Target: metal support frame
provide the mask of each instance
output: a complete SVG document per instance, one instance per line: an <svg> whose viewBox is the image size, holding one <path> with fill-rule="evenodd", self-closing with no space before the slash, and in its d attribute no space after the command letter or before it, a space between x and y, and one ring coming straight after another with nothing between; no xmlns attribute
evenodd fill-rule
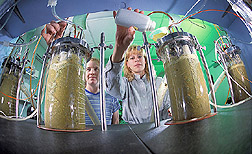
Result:
<svg viewBox="0 0 252 154"><path fill-rule="evenodd" d="M153 75L153 68L151 64L151 59L149 45L151 44L149 44L147 39L146 32L142 32L143 36L144 45L147 56L148 67L150 76L150 81L151 87L152 97L154 108L154 117L155 127L159 127L160 125L159 108L157 98L157 94L155 82L155 79Z"/></svg>
<svg viewBox="0 0 252 154"><path fill-rule="evenodd" d="M197 36L193 36L193 40L194 39L197 46L196 48L198 49L200 56L201 59L207 75L207 78L208 80L211 93L211 97L214 104L215 104L214 108L214 112L217 112L217 106L215 94L214 89L213 82L211 77L210 72L208 68L208 65L204 56L204 54L202 50L202 46L199 43L196 37Z"/></svg>

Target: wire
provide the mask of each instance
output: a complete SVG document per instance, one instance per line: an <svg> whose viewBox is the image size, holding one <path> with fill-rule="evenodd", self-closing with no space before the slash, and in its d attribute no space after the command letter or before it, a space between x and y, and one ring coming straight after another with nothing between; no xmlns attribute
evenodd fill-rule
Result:
<svg viewBox="0 0 252 154"><path fill-rule="evenodd" d="M41 40L42 36L41 34L39 39L40 40L38 40L33 52L32 60L31 65L31 66L30 70L31 68L30 72L31 70L30 77L30 86L31 98L31 102L34 109L36 109L36 108L34 104L32 96L33 96L32 93L32 74L33 68L32 68L34 60L34 56L38 46ZM37 90L38 85L36 88ZM45 25L44 29L46 27ZM35 92L34 93L35 95Z"/></svg>
<svg viewBox="0 0 252 154"><path fill-rule="evenodd" d="M190 13L188 12L192 12L191 11L200 1L201 0L197 0L197 2L195 2L195 4L188 10L184 16L185 17ZM182 17L179 21L183 19Z"/></svg>
<svg viewBox="0 0 252 154"><path fill-rule="evenodd" d="M210 101L209 102L211 105L219 108L230 108L236 106L237 106L244 103L244 102L249 101L252 97L249 97L239 102L228 106L216 105Z"/></svg>
<svg viewBox="0 0 252 154"><path fill-rule="evenodd" d="M226 106L228 98L230 91L230 86L228 92L227 97L225 103Z"/></svg>
<svg viewBox="0 0 252 154"><path fill-rule="evenodd" d="M30 97L23 99L18 99L14 97L8 95L0 91L0 93L1 93L6 96L13 99L18 100L25 100L29 99L34 95L37 90L39 82L39 80L36 88L34 92Z"/></svg>
<svg viewBox="0 0 252 154"><path fill-rule="evenodd" d="M31 98L32 102L32 106L35 108L32 97L33 97L33 96L36 92L38 87L39 81L38 82L38 83L34 92L33 94L31 91L31 96L24 99L18 99L14 97L8 95L0 91L0 93L1 93L6 96L13 99L18 100L26 100ZM34 58L35 52L42 37L42 35L40 35L40 37L34 49L32 60L31 65L31 71L32 73L32 68ZM30 90L31 88L31 83L32 85L31 80L31 74L32 74L31 72L30 75ZM13 50L12 51L13 53Z"/></svg>
<svg viewBox="0 0 252 154"><path fill-rule="evenodd" d="M162 13L168 16L172 21L173 22L174 22L173 18L167 13L162 11L154 11L150 13L146 16L149 16L154 13Z"/></svg>
<svg viewBox="0 0 252 154"><path fill-rule="evenodd" d="M3 115L4 114L4 116L2 115L0 115L0 118L7 119L5 120L18 121L24 121L33 117L36 116L37 112L37 108L35 111L34 109L34 112L30 115L24 118L22 117L14 118L12 118L17 116L6 116L3 111L0 111Z"/></svg>
<svg viewBox="0 0 252 154"><path fill-rule="evenodd" d="M189 22L190 22L195 25L203 29L206 29L206 24L205 26L204 20L201 20L203 24L203 26L202 26L198 24L197 24L189 19L188 18Z"/></svg>
<svg viewBox="0 0 252 154"><path fill-rule="evenodd" d="M25 101L21 111L20 114L21 115L22 115L24 108L26 105L26 101Z"/></svg>
<svg viewBox="0 0 252 154"><path fill-rule="evenodd" d="M245 19L238 15L232 12L228 11L221 10L215 9L207 9L209 10L205 10L197 12L188 16L184 18L178 22L176 23L172 23L168 28L172 27L174 25L178 24L187 19L193 16L203 12L208 12L212 11L225 12L232 14L239 18L243 20L245 20Z"/></svg>
<svg viewBox="0 0 252 154"><path fill-rule="evenodd" d="M221 40L224 45L224 42L216 26L216 24L213 24L218 34L221 39Z"/></svg>

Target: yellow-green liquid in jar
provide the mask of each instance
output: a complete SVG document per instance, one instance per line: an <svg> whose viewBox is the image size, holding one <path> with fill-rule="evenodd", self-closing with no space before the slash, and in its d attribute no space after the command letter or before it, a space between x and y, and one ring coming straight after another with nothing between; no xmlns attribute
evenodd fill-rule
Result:
<svg viewBox="0 0 252 154"><path fill-rule="evenodd" d="M238 63L240 64L235 64L228 68L228 71L229 73L236 82L242 86L245 90L251 94L250 85L249 81L244 78L248 78L245 67L243 63ZM238 102L243 100L249 97L245 92L245 91L240 88L237 84L232 81L232 85L233 89L234 97L235 102L238 103Z"/></svg>
<svg viewBox="0 0 252 154"><path fill-rule="evenodd" d="M188 55L183 55L179 57L172 57L169 63L167 60L164 65L169 89L171 104L172 116L174 121L190 120L190 119L202 117L207 115L211 113L210 107L207 88L201 67L198 59L196 54L190 54Z"/></svg>
<svg viewBox="0 0 252 154"><path fill-rule="evenodd" d="M52 60L49 70L48 75L46 86L46 91L45 110L44 108L45 114L45 127L50 128L68 130L76 130L85 129L85 87L84 72L84 68L78 63L79 59L77 55L72 54L70 58L61 61L60 55L55 56Z"/></svg>
<svg viewBox="0 0 252 154"><path fill-rule="evenodd" d="M7 74L9 73L4 73L2 77L2 83L0 89L0 90L2 93L0 93L0 110L7 116L15 116L16 114L16 100L8 97L9 96L16 98L17 86L18 82L18 78L16 75L15 77L13 73ZM3 92L4 94L2 94ZM5 93L6 95L4 95ZM6 96L7 94L8 96ZM2 116L2 113L1 114Z"/></svg>

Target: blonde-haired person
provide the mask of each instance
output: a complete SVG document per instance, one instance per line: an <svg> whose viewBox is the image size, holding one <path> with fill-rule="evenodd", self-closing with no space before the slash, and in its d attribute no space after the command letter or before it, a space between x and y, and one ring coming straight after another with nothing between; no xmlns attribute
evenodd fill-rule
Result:
<svg viewBox="0 0 252 154"><path fill-rule="evenodd" d="M100 121L101 121L100 104L100 97L99 80L100 70L99 65L100 67L100 61L96 58L91 58L89 62L87 63L86 68L86 72L85 76L86 78L86 84L85 91L86 95L94 110L96 114ZM112 96L107 93L105 93L105 97L106 107L105 112L106 110L106 121L108 125L115 124L119 124L119 113L120 105L118 100ZM88 117L87 113L85 117L86 125L91 125L93 124L89 116Z"/></svg>
<svg viewBox="0 0 252 154"><path fill-rule="evenodd" d="M88 98L99 120L101 120L100 111L100 99L99 78L99 72L100 70L99 65L100 61L99 60L95 58L91 58L91 60L87 63L86 68L86 75L85 73L86 79L86 84L85 91ZM67 23L63 21L59 22L51 21L41 32L42 35L48 45L54 40L62 37L64 31L67 25ZM119 113L120 105L118 100L107 93L105 94L106 106L106 121L108 125L113 124L118 124L119 122ZM93 123L87 113L84 114L86 114L85 119L87 125L92 125Z"/></svg>
<svg viewBox="0 0 252 154"><path fill-rule="evenodd" d="M153 104L151 90L150 79L148 67L147 60L144 50L140 46L132 45L127 50L124 57L115 57L115 54L119 51L114 50L113 54L110 59L106 67L105 75L106 79L106 91L113 96L117 98L122 100L122 116L123 120L131 124L136 124L148 122L153 122ZM161 119L165 119L169 117L168 110L170 106L170 102L169 95L167 89L160 105L160 113ZM163 78L157 77L156 80L156 87L160 87ZM122 77L122 67L124 71L124 77ZM124 28L123 26L118 28Z"/></svg>

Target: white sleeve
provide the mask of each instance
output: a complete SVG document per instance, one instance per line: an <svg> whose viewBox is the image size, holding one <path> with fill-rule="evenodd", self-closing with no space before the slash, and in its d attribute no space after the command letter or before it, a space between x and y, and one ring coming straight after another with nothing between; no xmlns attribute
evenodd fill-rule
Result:
<svg viewBox="0 0 252 154"><path fill-rule="evenodd" d="M105 76L106 92L116 98L120 100L124 99L125 95L126 82L126 78L122 77L122 68L124 63L123 61L119 63L112 63L111 58L111 56L106 66L105 71Z"/></svg>

